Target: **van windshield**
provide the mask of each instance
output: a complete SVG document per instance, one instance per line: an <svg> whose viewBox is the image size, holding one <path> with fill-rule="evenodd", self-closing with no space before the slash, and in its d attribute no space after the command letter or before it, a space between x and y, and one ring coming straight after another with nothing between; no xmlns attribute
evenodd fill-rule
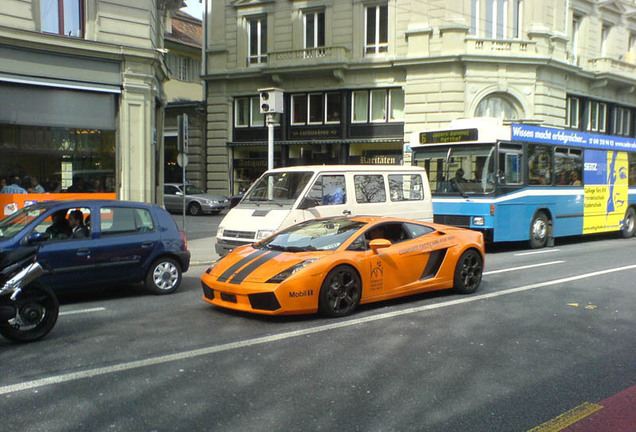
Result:
<svg viewBox="0 0 636 432"><path fill-rule="evenodd" d="M294 203L307 185L313 175L313 172L295 172L283 172L267 173L258 179L254 185L249 190L239 205L239 207L248 207L254 204L259 205L271 205L279 207L291 208Z"/></svg>

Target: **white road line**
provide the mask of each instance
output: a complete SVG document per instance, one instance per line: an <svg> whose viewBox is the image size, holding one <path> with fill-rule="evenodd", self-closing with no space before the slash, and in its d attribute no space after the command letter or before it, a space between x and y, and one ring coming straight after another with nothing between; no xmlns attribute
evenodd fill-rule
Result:
<svg viewBox="0 0 636 432"><path fill-rule="evenodd" d="M561 250L559 249L555 249L551 248L549 249L544 249L537 251L527 252L514 254L514 256L522 256L540 254L557 252Z"/></svg>
<svg viewBox="0 0 636 432"><path fill-rule="evenodd" d="M104 307L93 307L95 308L90 308L74 310L60 312L59 315L60 316L70 315L83 314L97 312L106 310L106 308Z"/></svg>
<svg viewBox="0 0 636 432"><path fill-rule="evenodd" d="M566 261L551 261L553 262L549 262L517 267L503 269L490 271L486 272L483 272L483 275L488 275L507 272L526 269L551 265L563 263Z"/></svg>
<svg viewBox="0 0 636 432"><path fill-rule="evenodd" d="M472 296L441 303L421 306L350 320L267 336L198 349L160 356L81 371L62 374L49 377L0 387L0 395L7 394L57 384L119 372L203 356L268 343L285 340L293 338L386 319L401 316L462 304L470 303L535 289L574 281L617 272L636 269L636 265L630 265L538 283L487 294Z"/></svg>

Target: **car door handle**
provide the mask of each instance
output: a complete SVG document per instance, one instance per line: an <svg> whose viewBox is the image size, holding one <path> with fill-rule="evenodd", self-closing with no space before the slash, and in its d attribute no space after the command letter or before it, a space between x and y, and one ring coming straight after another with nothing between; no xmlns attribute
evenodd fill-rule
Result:
<svg viewBox="0 0 636 432"><path fill-rule="evenodd" d="M81 249L78 249L76 253L79 256L86 256L90 255L90 249L86 249L85 248Z"/></svg>
<svg viewBox="0 0 636 432"><path fill-rule="evenodd" d="M344 210L342 213L345 215L350 215L353 213L349 210Z"/></svg>
<svg viewBox="0 0 636 432"><path fill-rule="evenodd" d="M142 247L143 248L148 248L153 246L154 242L148 241L144 242L143 241L141 245Z"/></svg>

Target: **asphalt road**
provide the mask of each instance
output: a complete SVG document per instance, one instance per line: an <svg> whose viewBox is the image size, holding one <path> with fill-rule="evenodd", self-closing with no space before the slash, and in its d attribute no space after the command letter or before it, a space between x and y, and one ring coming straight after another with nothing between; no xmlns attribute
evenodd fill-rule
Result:
<svg viewBox="0 0 636 432"><path fill-rule="evenodd" d="M636 386L636 327L635 260L636 239L622 240L605 235L588 241L558 241L556 247L533 252L518 245L489 248L483 284L476 294L463 296L448 292L418 296L361 307L352 317L331 320L317 316L269 318L229 312L203 302L198 278L206 267L194 267L186 274L181 289L171 296L152 296L135 286L65 295L59 322L47 339L28 345L14 345L0 338L0 430L33 431L503 431L554 430L540 426L570 410L602 401ZM194 223L213 221L204 217Z"/></svg>

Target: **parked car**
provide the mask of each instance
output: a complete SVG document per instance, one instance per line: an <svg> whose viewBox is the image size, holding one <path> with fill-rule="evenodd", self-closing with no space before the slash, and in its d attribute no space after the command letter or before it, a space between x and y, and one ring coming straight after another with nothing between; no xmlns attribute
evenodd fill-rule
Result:
<svg viewBox="0 0 636 432"><path fill-rule="evenodd" d="M467 294L475 292L481 283L485 254L483 233L475 231L412 220L387 217L344 217L340 216L305 221L281 231L259 242L235 249L206 271L201 278L204 299L208 302L224 308L268 315L313 313L320 312L329 316L344 316L353 312L359 304L375 302L419 293L452 288L458 293Z"/></svg>
<svg viewBox="0 0 636 432"><path fill-rule="evenodd" d="M0 222L0 251L41 244L38 260L52 268L54 273L41 277L41 282L57 291L99 285L145 282L147 289L156 294L167 294L176 291L182 281L182 273L188 270L190 259L185 236L179 232L171 215L159 206L143 203L112 200L72 200L42 202L23 208ZM83 225L77 219L83 219Z"/></svg>
<svg viewBox="0 0 636 432"><path fill-rule="evenodd" d="M199 215L204 213L217 214L223 210L230 208L230 199L224 196L209 194L198 188L192 185L186 185L186 207L187 213L194 216ZM171 183L164 184L164 203L166 208L170 211L182 211L183 207L183 184Z"/></svg>

